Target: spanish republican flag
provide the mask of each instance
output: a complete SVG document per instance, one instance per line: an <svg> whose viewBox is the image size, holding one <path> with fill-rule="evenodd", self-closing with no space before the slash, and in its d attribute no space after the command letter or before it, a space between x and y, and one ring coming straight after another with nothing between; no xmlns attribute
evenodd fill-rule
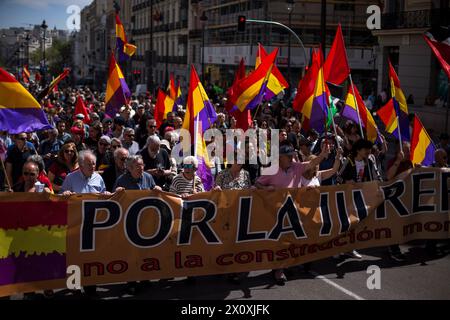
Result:
<svg viewBox="0 0 450 320"><path fill-rule="evenodd" d="M120 19L118 14L116 14L116 45L119 55L119 62L121 63L127 60L132 56L135 54L137 47L133 45L128 43L123 24L122 23Z"/></svg>
<svg viewBox="0 0 450 320"><path fill-rule="evenodd" d="M359 116L362 126L362 127L366 129L366 138L372 142L375 143L379 135L378 129L376 124L370 112L365 105L362 99L356 86L353 85L355 92L354 96L351 86L349 89L347 96L346 102L341 115L359 124L357 109L359 112ZM356 101L357 107L355 104Z"/></svg>
<svg viewBox="0 0 450 320"><path fill-rule="evenodd" d="M260 104L261 104L265 94L270 76L271 75L275 60L278 53L278 48L277 48L263 60L256 70L255 70L246 77L238 82L234 87L233 94L230 98L234 106L241 111L248 109L252 110Z"/></svg>
<svg viewBox="0 0 450 320"><path fill-rule="evenodd" d="M114 118L119 111L122 106L127 104L131 96L131 92L125 81L124 76L121 70L114 57L114 54L111 54L110 64L109 71L105 101L106 105L106 112L110 117Z"/></svg>
<svg viewBox="0 0 450 320"><path fill-rule="evenodd" d="M11 134L16 134L24 132L30 132L39 130L52 129L41 107L34 97L11 75L0 67L0 131L7 131Z"/></svg>
<svg viewBox="0 0 450 320"><path fill-rule="evenodd" d="M436 149L432 141L427 132L423 126L417 115L415 115L414 120L414 124L411 142L410 159L413 164L419 164L423 166L430 166L434 163L435 159L435 151Z"/></svg>
<svg viewBox="0 0 450 320"><path fill-rule="evenodd" d="M313 54L312 64L304 78L300 81L297 95L294 100L293 105L295 110L303 114L303 121L302 125L305 130L314 129L321 133L325 132L325 127L328 116L328 107L329 91L324 78L322 50L315 50Z"/></svg>
<svg viewBox="0 0 450 320"><path fill-rule="evenodd" d="M267 101L271 99L281 93L285 89L289 87L289 85L277 67L274 63L271 73L268 80L267 85L265 92L264 99ZM257 68L268 55L264 48L261 44L258 44L258 49L256 58L255 69Z"/></svg>
<svg viewBox="0 0 450 320"><path fill-rule="evenodd" d="M71 70L70 68L65 68L62 74L61 74L50 83L48 87L47 87L41 92L39 94L37 98L39 101L43 99L51 93L58 84L70 74Z"/></svg>
<svg viewBox="0 0 450 320"><path fill-rule="evenodd" d="M192 64L191 69L187 107L187 108L182 128L190 131L192 142L196 136L194 125L194 121L199 121L201 130L201 135L212 126L212 125L217 119L217 115L214 107L210 101L205 90L204 90L194 66Z"/></svg>
<svg viewBox="0 0 450 320"><path fill-rule="evenodd" d="M28 84L30 80L30 72L28 68L28 65L25 65L23 68L22 78L23 76L23 82Z"/></svg>
<svg viewBox="0 0 450 320"><path fill-rule="evenodd" d="M157 128L159 128L163 122L167 117L167 113L172 112L174 107L174 103L175 103L170 96L166 95L160 88L158 91L157 100L155 108L155 117Z"/></svg>

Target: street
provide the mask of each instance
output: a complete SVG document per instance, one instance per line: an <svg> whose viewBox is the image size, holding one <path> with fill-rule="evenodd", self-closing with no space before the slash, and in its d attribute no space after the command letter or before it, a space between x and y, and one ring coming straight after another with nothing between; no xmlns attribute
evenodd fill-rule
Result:
<svg viewBox="0 0 450 320"><path fill-rule="evenodd" d="M301 266L289 269L286 273L289 281L283 286L279 286L274 283L271 277L270 270L251 272L248 277L239 284L233 284L226 280L226 276L207 276L197 278L195 284L187 284L184 278L177 278L167 281L153 281L134 296L126 293L126 286L122 284L99 286L97 291L101 300L123 299L156 300L252 300L408 300L450 299L450 257L447 252L445 256L433 259L428 257L424 249L424 241L419 241L412 244L400 246L408 259L404 262L396 262L387 258L387 248L374 248L360 251L363 256L363 260L347 259L338 263L332 258L313 262L309 271L305 272ZM367 268L372 265L378 265L381 270L381 289L369 290L366 285L368 277ZM55 293L54 300L71 300L81 298L73 296L68 290L62 290Z"/></svg>

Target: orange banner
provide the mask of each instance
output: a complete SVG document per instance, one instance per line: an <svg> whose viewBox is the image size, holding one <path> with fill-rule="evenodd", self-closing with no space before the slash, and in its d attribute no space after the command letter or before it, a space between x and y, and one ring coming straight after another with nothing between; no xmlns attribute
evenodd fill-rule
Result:
<svg viewBox="0 0 450 320"><path fill-rule="evenodd" d="M184 200L172 194L152 191L124 191L110 197L91 195L79 195L68 198L38 194L0 194L0 219L7 216L6 223L0 223L0 270L7 270L10 277L0 276L0 296L17 292L66 287L66 278L70 275L64 272L63 267L78 266L81 273L81 285L88 285L187 276L206 275L288 267L358 249L396 244L418 239L450 238L449 226L450 170L428 169L423 168L407 173L388 183L374 182L350 185L328 186L311 189L286 189L274 191L215 191L196 195ZM41 252L42 259L49 257L61 263L52 262L53 278L51 274L45 279L33 277L24 269L15 270L1 261L35 250ZM6 213L2 210L19 204L40 210L29 218L14 218L15 212ZM34 236L37 243L33 246L24 243L11 245L19 235L12 230L22 230L21 238L31 242ZM27 230L20 229L21 223L30 226ZM36 261L36 269L46 264ZM27 238L22 234L33 231ZM59 210L48 210L59 205ZM66 247L61 247L61 241L65 241ZM21 278L21 282L12 282Z"/></svg>

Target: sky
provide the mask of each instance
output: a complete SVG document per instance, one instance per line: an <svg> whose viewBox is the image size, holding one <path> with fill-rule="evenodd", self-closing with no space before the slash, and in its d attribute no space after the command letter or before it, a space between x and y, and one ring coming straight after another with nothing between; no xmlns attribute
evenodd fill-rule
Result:
<svg viewBox="0 0 450 320"><path fill-rule="evenodd" d="M0 0L0 28L21 27L28 28L30 24L35 25L40 25L44 19L46 23L52 30L56 25L57 29L67 30L67 21L73 21L72 13L68 13L66 12L69 7L73 5L77 6L81 9L92 2L94 0Z"/></svg>

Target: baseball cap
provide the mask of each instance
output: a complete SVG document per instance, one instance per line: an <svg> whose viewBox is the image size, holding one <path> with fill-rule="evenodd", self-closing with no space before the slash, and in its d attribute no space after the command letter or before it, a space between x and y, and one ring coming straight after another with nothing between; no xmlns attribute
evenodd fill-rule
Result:
<svg viewBox="0 0 450 320"><path fill-rule="evenodd" d="M84 120L85 116L82 114L80 113L75 116L77 119Z"/></svg>
<svg viewBox="0 0 450 320"><path fill-rule="evenodd" d="M125 121L123 117L119 116L115 118L114 119L114 124L120 125L124 126L125 125Z"/></svg>

